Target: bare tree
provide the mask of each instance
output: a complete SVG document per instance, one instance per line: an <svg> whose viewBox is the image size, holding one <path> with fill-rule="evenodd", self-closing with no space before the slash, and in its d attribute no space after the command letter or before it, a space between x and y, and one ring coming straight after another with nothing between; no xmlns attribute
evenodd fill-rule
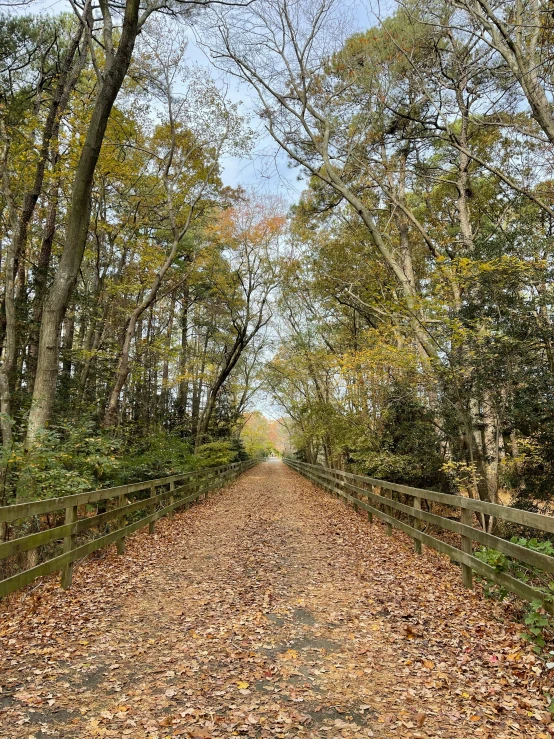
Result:
<svg viewBox="0 0 554 739"><path fill-rule="evenodd" d="M269 209L258 203L250 201L234 209L232 218L233 228L227 233L228 241L226 249L231 268L232 283L214 287L219 292L219 299L229 317L229 329L230 341L226 346L219 362L215 375L208 390L205 404L200 414L196 431L196 447L204 442L219 394L247 348L270 321L272 315L270 297L277 284L277 277L274 265L284 220L281 215L276 215L270 205Z"/></svg>
<svg viewBox="0 0 554 739"><path fill-rule="evenodd" d="M548 47L554 26L551 3L541 0L506 2L506 0L454 0L453 4L467 13L470 23L458 25L466 32L470 30L501 55L509 70L520 86L531 108L533 115L550 142L554 144L554 119L552 103L552 53Z"/></svg>

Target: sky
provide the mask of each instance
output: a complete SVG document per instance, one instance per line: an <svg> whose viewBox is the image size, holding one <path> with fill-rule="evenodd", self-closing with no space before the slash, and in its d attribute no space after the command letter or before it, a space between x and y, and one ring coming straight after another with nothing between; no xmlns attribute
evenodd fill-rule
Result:
<svg viewBox="0 0 554 739"><path fill-rule="evenodd" d="M249 158L240 160L234 157L227 157L224 162L224 183L233 186L240 184L273 193L277 193L287 202L293 203L297 201L304 187L298 168L291 168L284 153L278 151L277 145L265 131L261 122L255 115L256 101L246 84L240 85L236 79L219 76L220 84L227 87L231 101L242 103L242 109L249 118L258 136L257 146ZM342 0L351 17L352 33L366 29L375 23L383 8L377 0L374 6L375 12L371 8L371 0ZM192 36L189 48L191 60L208 67L216 77L220 73L214 69L208 57ZM391 0L385 0L389 5Z"/></svg>
<svg viewBox="0 0 554 739"><path fill-rule="evenodd" d="M241 103L241 109L256 133L256 146L249 156L241 159L229 156L224 158L222 177L225 185L236 187L240 185L258 192L279 194L285 202L292 204L297 200L304 186L297 169L289 166L285 155L280 152L255 115L255 104L246 86L239 86L237 80L224 77L222 73L215 69L191 32L188 51L190 63L208 68L221 87L225 87L232 102ZM344 0L345 9L349 11L351 17L352 31L362 30L374 24L378 15L386 14L383 10L392 0L386 0L384 5L377 0L371 5L372 0ZM26 12L54 14L71 11L70 0L28 0L28 3L16 6L22 0L13 0L13 8L18 12Z"/></svg>

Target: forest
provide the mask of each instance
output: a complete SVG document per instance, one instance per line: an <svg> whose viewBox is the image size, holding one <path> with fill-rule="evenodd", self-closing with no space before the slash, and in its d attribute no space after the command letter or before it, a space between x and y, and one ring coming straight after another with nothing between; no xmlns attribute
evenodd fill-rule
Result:
<svg viewBox="0 0 554 739"><path fill-rule="evenodd" d="M163 0L0 0L0 739L121 738L386 739L552 739L554 735L554 69L554 4L545 0Z"/></svg>
<svg viewBox="0 0 554 739"><path fill-rule="evenodd" d="M433 0L398 2L384 15L338 0L124 0L69 0L45 12L40 2L2 3L0 21L0 245L1 249L0 504L72 493L285 450L303 460L405 484L546 512L554 463L553 229L554 205L553 12L548 2L532 1ZM223 183L226 161L285 159L286 176L300 194L293 201L285 184ZM264 417L267 406L279 422ZM199 48L208 62L197 63Z"/></svg>

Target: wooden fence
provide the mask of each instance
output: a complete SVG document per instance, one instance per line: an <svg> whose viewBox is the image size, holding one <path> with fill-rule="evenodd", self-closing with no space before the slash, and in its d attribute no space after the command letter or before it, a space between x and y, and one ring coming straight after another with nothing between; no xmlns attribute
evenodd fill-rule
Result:
<svg viewBox="0 0 554 739"><path fill-rule="evenodd" d="M9 558L16 559L20 571L0 581L0 597L22 588L39 577L61 570L61 586L67 588L71 585L73 564L93 552L116 542L118 554L125 552L125 537L148 525L152 535L156 521L182 507L188 508L191 503L228 483L256 464L257 459L244 462L231 464L184 473L180 475L67 496L0 507L0 530L4 529L4 541L0 542L0 561Z"/></svg>
<svg viewBox="0 0 554 739"><path fill-rule="evenodd" d="M352 504L355 508L367 511L369 520L375 515L386 523L387 533L391 535L393 527L405 532L413 538L416 552L421 553L422 543L445 554L461 565L462 582L467 587L472 587L472 576L475 572L528 601L540 600L548 611L553 611L553 606L545 592L478 559L473 552L473 542L495 550L519 562L549 573L554 573L554 558L486 532L483 528L474 526L474 516L490 517L549 534L554 534L554 517L525 511L469 498L420 489L310 464L291 459L284 459L289 466L319 486ZM422 522L460 536L460 548L420 530ZM426 501L428 509L435 502L453 509L453 518L422 509L422 501Z"/></svg>

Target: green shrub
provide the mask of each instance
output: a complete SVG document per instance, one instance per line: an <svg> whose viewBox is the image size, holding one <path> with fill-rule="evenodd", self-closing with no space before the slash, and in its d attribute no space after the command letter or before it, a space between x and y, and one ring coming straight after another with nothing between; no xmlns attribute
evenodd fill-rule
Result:
<svg viewBox="0 0 554 739"><path fill-rule="evenodd" d="M247 458L242 443L236 440L222 440L203 445L194 454L191 440L159 429L149 433L129 428L115 437L111 432L99 430L91 420L81 424L65 423L49 429L41 434L32 448L26 449L23 442L17 442L7 456L8 484L4 503L65 496L98 488L115 486L170 476L192 469L223 465Z"/></svg>
<svg viewBox="0 0 554 739"><path fill-rule="evenodd" d="M195 456L195 464L199 467L210 467L223 465L232 463L237 461L238 453L237 448L234 449L231 441L216 441L202 445L197 448Z"/></svg>
<svg viewBox="0 0 554 739"><path fill-rule="evenodd" d="M195 461L190 440L169 433L163 430L158 430L148 434L140 433L127 433L123 457L117 474L113 479L113 484L117 485L171 476L196 467Z"/></svg>
<svg viewBox="0 0 554 739"><path fill-rule="evenodd" d="M528 627L521 635L523 639L532 643L536 652L541 653L547 644L552 642L554 635L554 617L545 609L545 605L554 606L554 582L547 573L540 569L511 558L496 550L489 548L483 547L475 552L475 556L499 572L504 572L524 582L529 582L543 594L544 600L534 600L525 608L524 624ZM521 537L513 536L511 542L518 545L554 557L554 545L549 541L540 541L536 538L526 539ZM508 590L488 579L482 578L485 595L502 601L508 594Z"/></svg>
<svg viewBox="0 0 554 739"><path fill-rule="evenodd" d="M11 483L12 494L20 500L41 499L68 495L103 486L113 477L121 464L121 446L119 441L108 436L96 433L88 423L80 426L58 426L42 432L34 446L27 450L21 441L14 445L8 458L8 478Z"/></svg>

